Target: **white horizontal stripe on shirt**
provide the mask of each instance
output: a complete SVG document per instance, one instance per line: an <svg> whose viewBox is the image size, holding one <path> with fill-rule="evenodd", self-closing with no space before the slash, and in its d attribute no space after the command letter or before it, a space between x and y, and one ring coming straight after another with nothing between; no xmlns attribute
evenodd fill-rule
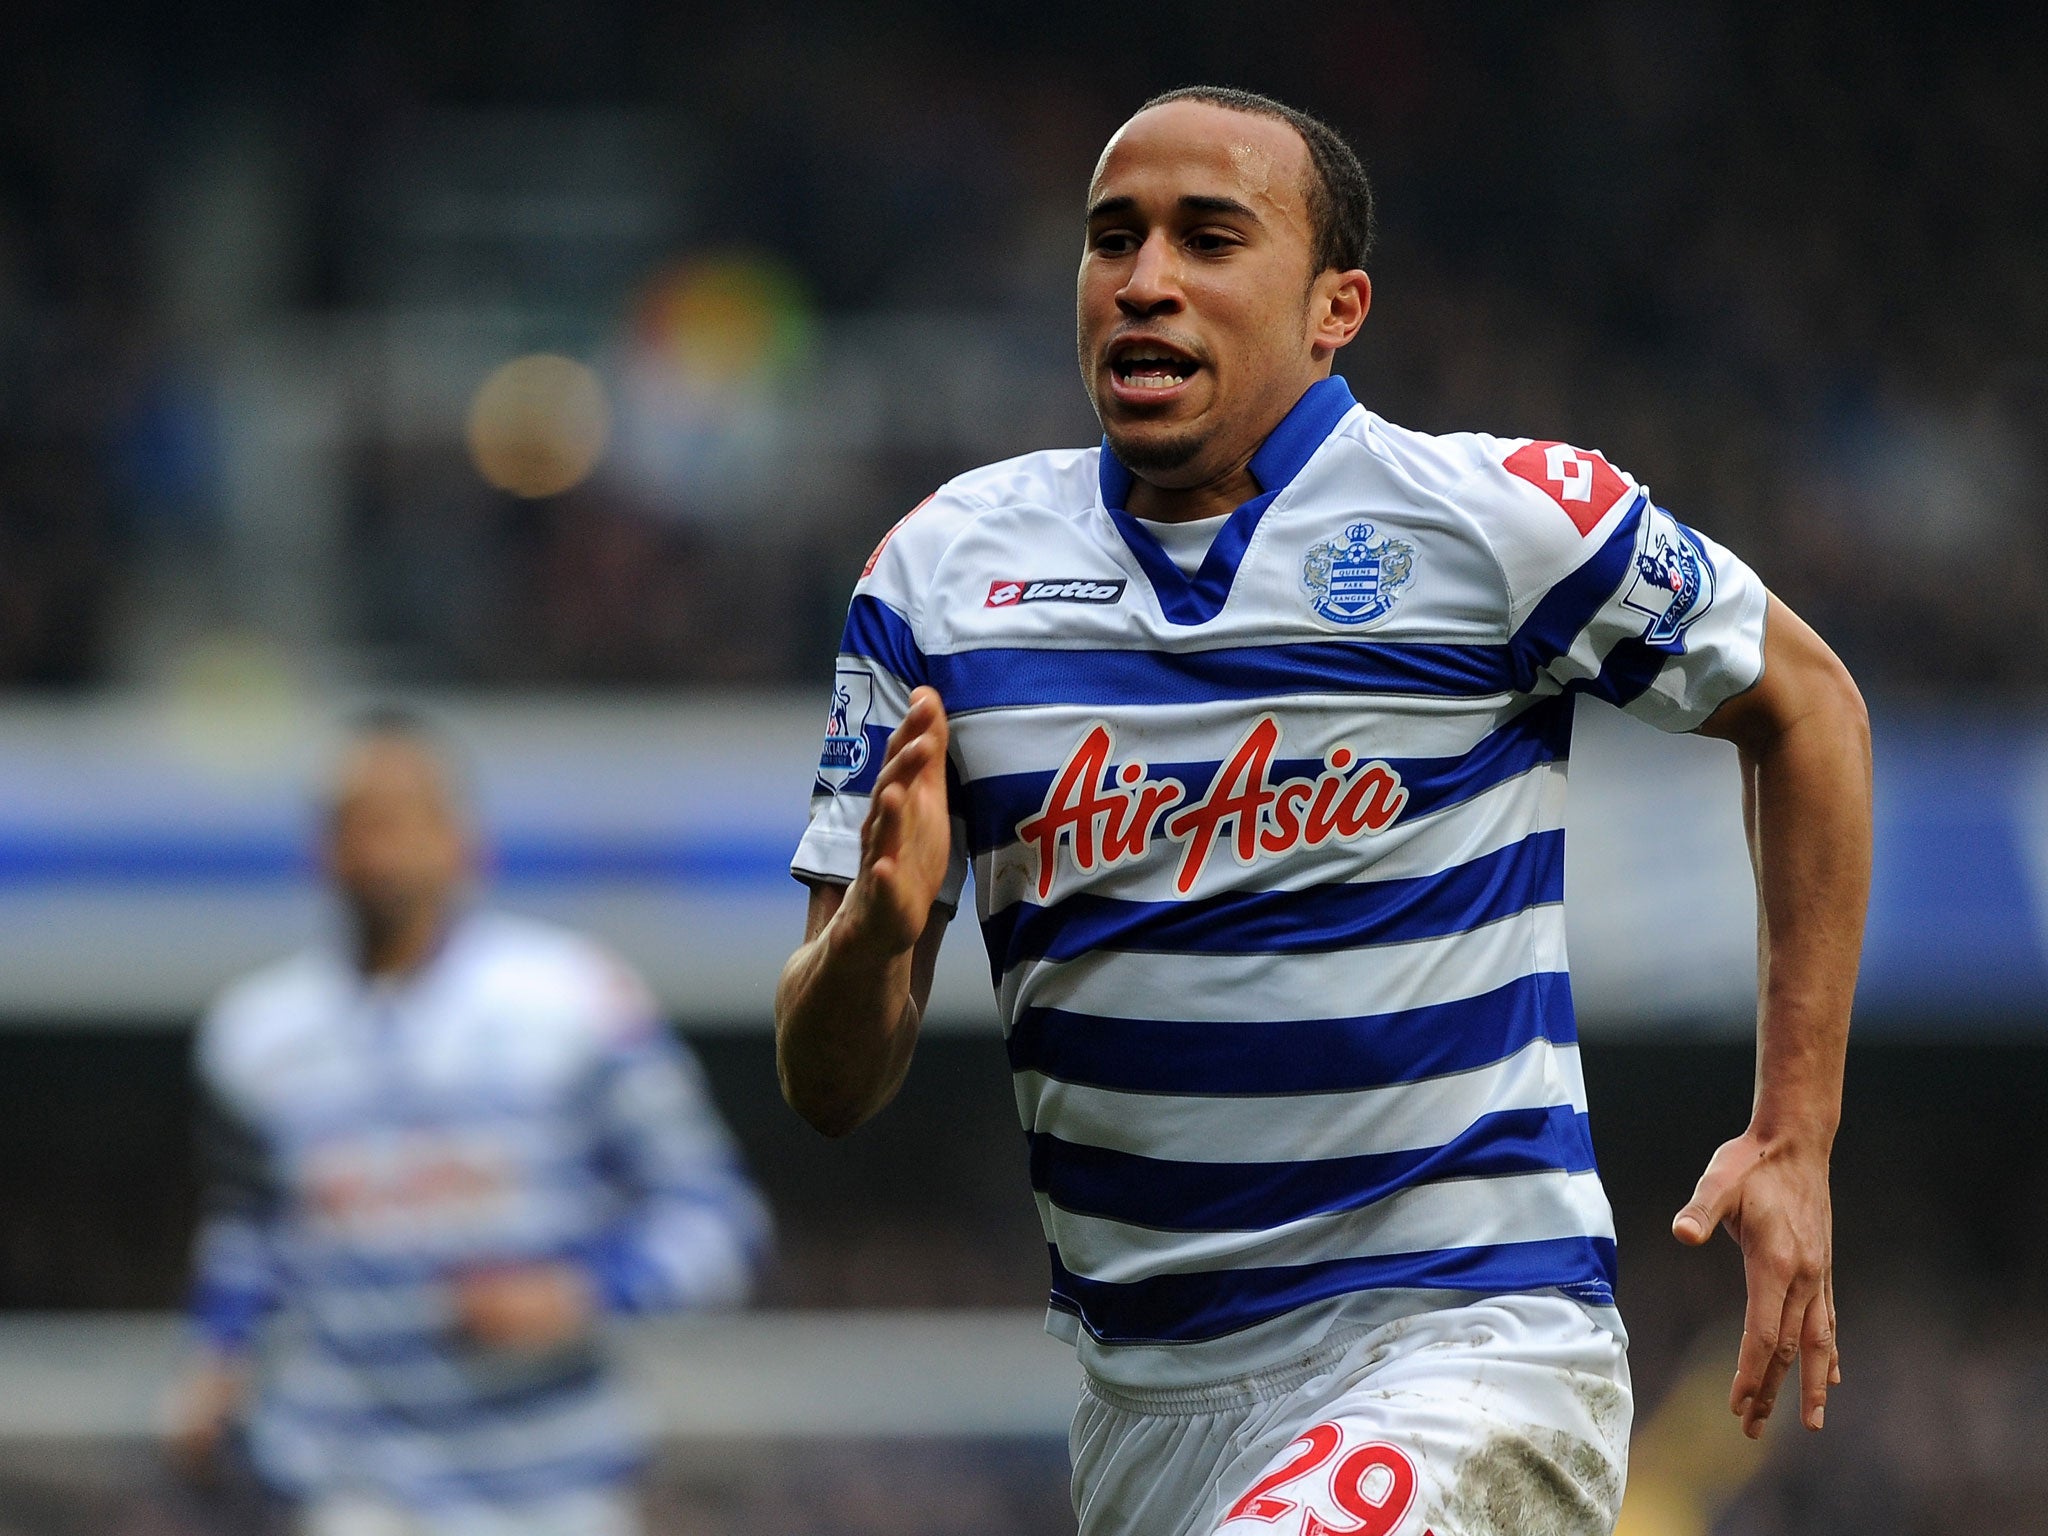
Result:
<svg viewBox="0 0 2048 1536"><path fill-rule="evenodd" d="M1056 1008L1103 1017L1176 1017L1205 1022L1279 1022L1388 1013L1478 996L1531 973L1566 970L1566 929L1562 904L1544 904L1456 934L1316 953L1219 955L1098 950L1069 961L1042 959L1020 963L1004 976L997 995L1001 1014L1008 1021L1026 1006Z"/></svg>
<svg viewBox="0 0 2048 1536"><path fill-rule="evenodd" d="M1057 704L1010 706L963 714L954 728L954 753L977 775L981 764L1036 764L1049 771L1057 768L1094 725L1113 715L1111 756L1115 763L1224 761L1240 743L1251 722L1269 711L1282 723L1277 755L1284 758L1320 758L1341 744L1364 758L1461 758L1536 700L1505 692L1477 699L1426 695L1370 695L1349 691L1186 703Z"/></svg>
<svg viewBox="0 0 2048 1536"><path fill-rule="evenodd" d="M1539 1038L1491 1065L1411 1082L1338 1093L1217 1097L1132 1093L1062 1082L1031 1070L1015 1074L1015 1087L1026 1126L1066 1141L1159 1160L1199 1163L1295 1162L1432 1148L1451 1142L1482 1115L1502 1111L1567 1106L1582 1114L1586 1108L1575 1046L1556 1046Z"/></svg>

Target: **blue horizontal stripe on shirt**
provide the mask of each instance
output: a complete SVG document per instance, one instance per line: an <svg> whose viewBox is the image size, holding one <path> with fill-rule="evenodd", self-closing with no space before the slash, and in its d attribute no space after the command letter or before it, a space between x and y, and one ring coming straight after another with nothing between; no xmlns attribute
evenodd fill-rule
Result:
<svg viewBox="0 0 2048 1536"><path fill-rule="evenodd" d="M905 617L887 603L863 593L851 601L841 641L841 653L873 661L886 669L911 688L930 682L927 661Z"/></svg>
<svg viewBox="0 0 2048 1536"><path fill-rule="evenodd" d="M253 1335L257 1327L277 1301L274 1281L246 1284L231 1283L216 1277L202 1277L193 1287L187 1309L193 1325L205 1339L221 1349L237 1349Z"/></svg>
<svg viewBox="0 0 2048 1536"><path fill-rule="evenodd" d="M1591 678L1575 681L1571 686L1572 692L1583 693L1624 709L1644 693L1656 679L1673 652L1657 648L1640 639L1631 638L1620 641L1610 650L1598 674Z"/></svg>
<svg viewBox="0 0 2048 1536"><path fill-rule="evenodd" d="M1461 933L1544 903L1562 902L1564 891L1564 832L1556 830L1532 834L1505 848L1433 875L1321 885L1293 891L1231 892L1201 899L1143 902L1082 893L1044 907L1020 901L990 916L981 926L995 975L1032 959L1069 960L1096 950L1215 954L1293 954L1321 952Z"/></svg>
<svg viewBox="0 0 2048 1536"><path fill-rule="evenodd" d="M1280 1022L1204 1021L1108 1018L1056 1009L1022 1009L1005 1041L1013 1071L1036 1071L1061 1081L1137 1093L1217 1096L1340 1092L1368 1089L1482 1067L1508 1057L1539 1037L1561 1045L1577 1040L1569 980L1564 972L1537 972L1473 997L1380 1014Z"/></svg>
<svg viewBox="0 0 2048 1536"><path fill-rule="evenodd" d="M1194 704L1316 693L1348 693L1480 698L1509 690L1511 677L1507 647L1498 644L1332 641L1180 651L996 647L927 656L927 680L938 689L950 713L1047 705L1112 706Z"/></svg>
<svg viewBox="0 0 2048 1536"><path fill-rule="evenodd" d="M1376 1154L1272 1163L1204 1163L1165 1160L1069 1142L1045 1133L1028 1133L1032 1185L1062 1210L1154 1229L1196 1232L1256 1231L1311 1217L1361 1209L1392 1194L1438 1180L1479 1178L1550 1171L1585 1172L1595 1167L1586 1117L1564 1105L1501 1111L1479 1117L1459 1136L1441 1146Z"/></svg>
<svg viewBox="0 0 2048 1536"><path fill-rule="evenodd" d="M336 1365L360 1369L414 1364L449 1360L455 1339L449 1331L404 1330L344 1335L317 1326L304 1330L314 1352Z"/></svg>
<svg viewBox="0 0 2048 1536"><path fill-rule="evenodd" d="M1588 1303L1612 1305L1616 1247L1612 1239L1584 1236L1316 1262L1310 1264L1161 1275L1123 1284L1075 1276L1062 1265L1056 1248L1051 1250L1054 1305L1077 1313L1093 1337L1108 1344L1193 1342L1225 1336L1318 1301L1375 1289L1423 1289L1505 1294L1558 1290Z"/></svg>
<svg viewBox="0 0 2048 1536"><path fill-rule="evenodd" d="M281 1286L294 1294L372 1292L405 1289L442 1284L457 1270L476 1261L474 1253L412 1253L371 1255L351 1250L331 1239L288 1229L280 1235L277 1251ZM557 1223L549 1223L545 1238L530 1233L531 1241L515 1245L513 1233L504 1233L504 1245L493 1257L500 1262L574 1262L602 1228L582 1227L574 1231L560 1231Z"/></svg>
<svg viewBox="0 0 2048 1536"><path fill-rule="evenodd" d="M1410 795L1400 819L1410 820L1468 800L1541 764L1568 759L1573 724L1573 700L1562 695L1536 701L1480 740L1469 752L1455 756L1388 759ZM1014 842L1017 826L1041 811L1058 772L1047 770L986 776L965 782L961 794L971 856ZM1178 780L1186 789L1186 798L1160 812L1152 833L1160 838L1159 822L1206 795L1223 766L1221 760L1148 763L1147 781ZM1321 759L1281 759L1270 764L1269 782L1315 777L1326 769ZM1107 778L1102 789L1116 787Z"/></svg>
<svg viewBox="0 0 2048 1536"><path fill-rule="evenodd" d="M1574 642L1620 590L1632 571L1647 497L1640 495L1599 549L1546 593L1508 642L1512 683L1518 691L1529 691L1542 669L1569 652Z"/></svg>

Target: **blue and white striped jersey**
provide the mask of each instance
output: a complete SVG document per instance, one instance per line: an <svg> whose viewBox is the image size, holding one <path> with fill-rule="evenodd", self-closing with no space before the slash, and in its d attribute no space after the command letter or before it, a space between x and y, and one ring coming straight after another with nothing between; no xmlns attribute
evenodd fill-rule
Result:
<svg viewBox="0 0 2048 1536"><path fill-rule="evenodd" d="M621 1312L736 1303L746 1294L769 1223L691 1057L661 1024L650 993L622 964L576 933L500 914L475 912L456 923L435 960L402 984L367 981L338 948L313 948L230 987L200 1029L197 1066L212 1115L209 1197L198 1246L194 1320L211 1347L229 1354L260 1345L259 1389L248 1430L259 1469L288 1492L378 1494L414 1509L523 1506L620 1481L640 1459L639 1434L595 1339L541 1355L489 1349L469 1341L457 1325L450 1281L466 1270L553 1259L586 1264L607 1306Z"/></svg>
<svg viewBox="0 0 2048 1536"><path fill-rule="evenodd" d="M1131 476L1106 449L1039 453L962 475L898 525L870 562L851 604L799 878L842 882L855 875L867 792L913 685L936 686L951 717L955 861L944 897L957 904L970 865L1053 1270L1050 1322L1108 1382L1167 1387L1259 1370L1357 1328L1481 1293L1556 1292L1577 1299L1613 1329L1614 1228L1593 1161L1566 966L1563 911L1566 766L1575 696L1591 692L1669 730L1688 730L1759 676L1765 591L1743 564L1669 516L1601 457L1560 444L1406 431L1363 410L1335 377L1311 388L1251 462L1261 494L1234 512L1191 577L1123 507Z"/></svg>

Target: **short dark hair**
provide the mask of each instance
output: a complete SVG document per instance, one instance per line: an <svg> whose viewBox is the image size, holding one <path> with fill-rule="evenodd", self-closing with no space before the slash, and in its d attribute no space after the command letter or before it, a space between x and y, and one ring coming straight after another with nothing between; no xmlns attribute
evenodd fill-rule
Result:
<svg viewBox="0 0 2048 1536"><path fill-rule="evenodd" d="M1140 111L1179 101L1195 101L1284 122L1298 133L1307 148L1311 173L1307 190L1315 272L1362 268L1375 239L1374 197L1365 169L1351 144L1331 126L1305 112L1258 93L1230 87L1195 85L1169 90L1146 101Z"/></svg>

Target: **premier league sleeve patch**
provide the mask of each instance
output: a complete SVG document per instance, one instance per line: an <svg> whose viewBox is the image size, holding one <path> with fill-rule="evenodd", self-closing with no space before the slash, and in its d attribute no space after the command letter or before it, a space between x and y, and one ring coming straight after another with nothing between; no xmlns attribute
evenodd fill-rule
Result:
<svg viewBox="0 0 2048 1536"><path fill-rule="evenodd" d="M874 677L864 669L842 668L836 671L818 774L819 780L836 793L858 778L869 763L872 751L866 730L873 703Z"/></svg>
<svg viewBox="0 0 2048 1536"><path fill-rule="evenodd" d="M1630 580L1621 597L1622 606L1643 616L1647 623L1641 638L1647 645L1681 650L1684 631L1707 611L1714 598L1715 574L1712 562L1695 534L1653 504L1647 510Z"/></svg>
<svg viewBox="0 0 2048 1536"><path fill-rule="evenodd" d="M1309 546L1304 555L1302 581L1313 613L1331 623L1349 628L1362 628L1384 618L1392 609L1414 572L1415 548L1405 541L1378 534L1370 522L1358 521L1347 525L1342 533Z"/></svg>

